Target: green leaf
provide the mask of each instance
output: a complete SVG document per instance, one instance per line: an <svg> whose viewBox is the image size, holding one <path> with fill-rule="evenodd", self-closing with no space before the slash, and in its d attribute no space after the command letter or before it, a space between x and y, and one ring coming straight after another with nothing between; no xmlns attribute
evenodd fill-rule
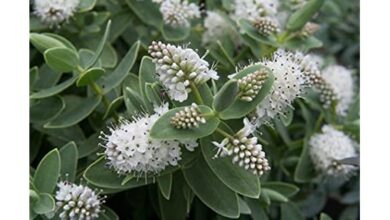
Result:
<svg viewBox="0 0 390 220"><path fill-rule="evenodd" d="M150 1L140 1L126 0L127 4L136 16L145 23L153 26L159 29L163 24L162 16L159 10L159 5Z"/></svg>
<svg viewBox="0 0 390 220"><path fill-rule="evenodd" d="M214 98L213 107L217 112L220 112L224 110L233 104L237 97L237 94L239 89L237 80L231 80L224 84L224 85L218 92L215 96Z"/></svg>
<svg viewBox="0 0 390 220"><path fill-rule="evenodd" d="M72 141L62 147L61 148L59 152L61 157L61 172L62 176L66 176L67 174L67 177L70 182L74 182L76 175L78 159L78 150L76 144Z"/></svg>
<svg viewBox="0 0 390 220"><path fill-rule="evenodd" d="M158 84L157 83L149 84L151 83L146 83L145 86L145 92L147 100L148 100L152 103L157 105L161 105L162 103L162 102L161 98L159 94L160 94L160 89Z"/></svg>
<svg viewBox="0 0 390 220"><path fill-rule="evenodd" d="M92 10L95 5L97 1L98 0L83 0L79 3L77 11L80 13L85 12Z"/></svg>
<svg viewBox="0 0 390 220"><path fill-rule="evenodd" d="M228 53L223 45L220 40L218 40L214 43L213 43L207 47L211 55L212 56L217 60L227 67L231 67L229 68L235 67L235 63L233 59L229 53Z"/></svg>
<svg viewBox="0 0 390 220"><path fill-rule="evenodd" d="M161 30L162 35L166 41L181 41L185 39L189 36L191 28L190 26L183 26L173 27L169 25L163 24Z"/></svg>
<svg viewBox="0 0 390 220"><path fill-rule="evenodd" d="M141 62L139 70L139 87L143 98L146 98L145 83L152 83L156 82L156 67L154 63L150 57L146 56L144 56L141 61Z"/></svg>
<svg viewBox="0 0 390 220"><path fill-rule="evenodd" d="M68 72L72 71L76 69L78 64L79 64L79 55L74 51L68 48L57 47L55 48L51 48L45 51L44 54L44 58L49 67L56 71L63 72Z"/></svg>
<svg viewBox="0 0 390 220"><path fill-rule="evenodd" d="M246 34L251 38L259 42L269 45L273 46L278 47L278 43L277 43L275 38L267 37L264 36L259 33L252 25L248 20L244 19L240 19L239 21L239 25Z"/></svg>
<svg viewBox="0 0 390 220"><path fill-rule="evenodd" d="M302 213L299 209L294 203L285 203L281 204L281 220L303 220L305 219Z"/></svg>
<svg viewBox="0 0 390 220"><path fill-rule="evenodd" d="M48 65L44 64L39 68L39 77L35 83L34 86L33 91L47 89L56 85L60 79L62 75L62 73L61 72L53 71Z"/></svg>
<svg viewBox="0 0 390 220"><path fill-rule="evenodd" d="M81 74L76 83L76 84L78 87L85 86L94 82L104 75L105 71L104 69L98 67L94 67L90 69L89 69Z"/></svg>
<svg viewBox="0 0 390 220"><path fill-rule="evenodd" d="M86 69L87 66L89 61L93 58L95 54L92 50L86 49L82 48L84 49L80 49L78 52L80 59L80 66L84 69ZM97 62L94 66L95 67L100 67L102 66L101 61L99 58Z"/></svg>
<svg viewBox="0 0 390 220"><path fill-rule="evenodd" d="M286 197L290 197L296 194L299 190L299 188L294 185L282 182L265 182L267 183L263 183L263 188L271 189L278 192L284 196Z"/></svg>
<svg viewBox="0 0 390 220"><path fill-rule="evenodd" d="M30 41L36 49L42 53L44 53L47 49L54 48L62 47L64 48L66 47L63 43L56 39L52 37L42 34L34 33L30 33Z"/></svg>
<svg viewBox="0 0 390 220"><path fill-rule="evenodd" d="M110 44L106 44L104 47L103 51L100 57L101 63L102 61L102 66L106 68L114 68L116 65L118 61L118 57L115 48Z"/></svg>
<svg viewBox="0 0 390 220"><path fill-rule="evenodd" d="M249 214L247 215L251 214L251 211L248 205L245 200L243 200L240 196L239 199L239 209L241 214Z"/></svg>
<svg viewBox="0 0 390 220"><path fill-rule="evenodd" d="M124 96L125 100L127 100L129 106L131 105L132 108L130 112L128 113L132 114L135 114L141 112L142 112L145 110L145 106L141 97L132 89L128 87L124 90Z"/></svg>
<svg viewBox="0 0 390 220"><path fill-rule="evenodd" d="M33 205L33 209L36 214L44 214L52 212L55 210L55 201L53 197L48 193L39 193L39 195L38 199Z"/></svg>
<svg viewBox="0 0 390 220"><path fill-rule="evenodd" d="M79 159L80 158L82 158L88 156L93 153L97 151L99 149L98 146L100 140L98 137L100 133L100 132L97 133L93 134L86 139L85 139L81 141L77 142Z"/></svg>
<svg viewBox="0 0 390 220"><path fill-rule="evenodd" d="M166 175L165 175L157 177L157 180L158 186L162 195L163 195L165 199L169 200L172 188L172 174L168 174Z"/></svg>
<svg viewBox="0 0 390 220"><path fill-rule="evenodd" d="M133 44L133 45L121 61L117 67L112 73L108 74L99 81L100 86L103 88L104 94L108 93L110 91L114 88L118 86L126 77L131 69L136 60L140 44L140 40Z"/></svg>
<svg viewBox="0 0 390 220"><path fill-rule="evenodd" d="M258 177L252 174L246 170L232 163L232 157L216 158L214 159L213 157L216 151L216 147L212 144L212 140L209 136L201 139L201 146L202 150L205 160L211 169L218 178L221 181L232 190L247 197L256 198L260 197L260 182Z"/></svg>
<svg viewBox="0 0 390 220"><path fill-rule="evenodd" d="M110 104L108 108L103 117L103 119L106 119L115 113L116 110L122 105L124 98L123 96L119 96L119 97L113 100Z"/></svg>
<svg viewBox="0 0 390 220"><path fill-rule="evenodd" d="M320 220L332 220L332 218L328 215L324 213L321 213L320 216Z"/></svg>
<svg viewBox="0 0 390 220"><path fill-rule="evenodd" d="M239 217L238 195L231 190L216 176L208 166L203 157L200 157L193 165L183 170L184 176L188 184L195 194L201 201L211 209L220 215L230 218L235 218Z"/></svg>
<svg viewBox="0 0 390 220"><path fill-rule="evenodd" d="M311 0L308 2L302 7L293 13L289 18L286 24L286 28L290 31L297 31L301 29L313 16L321 7L324 2L324 0Z"/></svg>
<svg viewBox="0 0 390 220"><path fill-rule="evenodd" d="M186 218L187 210L187 204L184 192L185 181L180 171L173 176L174 181L172 186L172 175L170 175L170 186L172 190L169 200L167 200L162 191L160 185L159 178L158 181L161 193L158 193L158 197L160 209L161 217L162 220L182 220Z"/></svg>
<svg viewBox="0 0 390 220"><path fill-rule="evenodd" d="M274 190L263 187L262 190L262 196L263 194L267 197L272 201L278 202L282 202L282 203L290 201L285 196L278 192Z"/></svg>
<svg viewBox="0 0 390 220"><path fill-rule="evenodd" d="M101 96L95 96L84 98L79 97L74 95L64 96L66 106L63 112L55 118L47 123L44 127L47 128L62 128L69 127L76 124L84 119L89 116L92 112L99 104L101 100Z"/></svg>
<svg viewBox="0 0 390 220"><path fill-rule="evenodd" d="M69 87L77 80L78 76L76 75L59 84L49 88L41 90L38 92L34 93L30 95L30 99L40 99L45 98L56 95L57 94L63 91Z"/></svg>
<svg viewBox="0 0 390 220"><path fill-rule="evenodd" d="M34 85L39 78L39 70L37 66L30 68L29 81L30 91L33 90L34 86Z"/></svg>
<svg viewBox="0 0 390 220"><path fill-rule="evenodd" d="M309 155L309 146L307 142L307 138L305 138L303 147L302 152L299 159L298 164L295 170L294 176L294 180L299 183L309 182L312 179L316 176L316 172L315 171L314 166Z"/></svg>
<svg viewBox="0 0 390 220"><path fill-rule="evenodd" d="M86 168L83 174L84 179L90 183L99 187L111 189L128 189L135 188L141 186L146 185L153 182L150 178L146 179L142 178L134 178L126 182L126 184L122 185L122 181L123 177L119 176L114 170L109 168L105 165L106 163L104 157L101 157L95 161Z"/></svg>
<svg viewBox="0 0 390 220"><path fill-rule="evenodd" d="M250 207L251 213L252 218L258 220L256 219L263 220L267 220L269 219L266 213L266 212L263 207L262 207L259 199L253 199L247 198L246 201L249 207Z"/></svg>
<svg viewBox="0 0 390 220"><path fill-rule="evenodd" d="M237 98L232 105L223 111L219 113L220 118L227 120L228 119L234 119L243 117L255 109L260 102L267 96L272 87L274 81L274 77L272 73L265 67L260 64L252 65L242 70L236 75L235 74L234 79L239 79L244 77L249 74L262 69L266 70L268 72L268 76L264 83L263 83L262 87L256 97L250 102L243 101Z"/></svg>
<svg viewBox="0 0 390 220"><path fill-rule="evenodd" d="M199 126L200 127L188 129L178 129L171 125L171 118L178 112L184 109L186 107L181 107L175 108L170 110L159 118L154 124L151 129L150 134L151 137L157 139L169 140L180 139L178 140L187 139L194 139L204 137L209 135L214 132L214 130L218 127L219 121L218 117L213 116L213 110L208 107L203 105L199 105L198 107L202 115L206 115L206 123L200 123Z"/></svg>
<svg viewBox="0 0 390 220"><path fill-rule="evenodd" d="M285 42L283 46L284 47L291 50L300 50L304 52L308 51L311 49L315 48L319 48L323 46L323 44L320 40L313 36L309 36L311 37L295 37Z"/></svg>
<svg viewBox="0 0 390 220"><path fill-rule="evenodd" d="M75 47L70 41L63 37L59 35L52 33L43 33L42 35L50 37L55 39L59 41L66 47L74 51L78 51L77 50Z"/></svg>
<svg viewBox="0 0 390 220"><path fill-rule="evenodd" d="M88 69L96 64L100 57L103 51L105 44L107 41L110 31L111 24L111 20L110 19L107 23L105 31L103 36L99 43L99 44L95 52L93 57L88 61L85 68ZM94 0L95 2L97 1L95 0Z"/></svg>
<svg viewBox="0 0 390 220"><path fill-rule="evenodd" d="M55 189L60 172L60 163L61 165L60 155L58 149L53 149L44 156L38 165L35 172L33 180L33 183L38 191L41 193L52 193Z"/></svg>
<svg viewBox="0 0 390 220"><path fill-rule="evenodd" d="M65 107L65 103L63 99L59 96L53 96L48 98L35 100L30 102L30 122L33 123L39 123L41 124L46 122L60 114L61 112Z"/></svg>

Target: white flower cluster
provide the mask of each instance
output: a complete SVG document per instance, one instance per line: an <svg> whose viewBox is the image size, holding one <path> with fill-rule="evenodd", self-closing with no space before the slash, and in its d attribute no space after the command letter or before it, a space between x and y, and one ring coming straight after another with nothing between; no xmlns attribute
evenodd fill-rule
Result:
<svg viewBox="0 0 390 220"><path fill-rule="evenodd" d="M268 75L266 71L262 70L258 70L258 71L253 72L238 80L239 90L239 98L244 101L251 102L257 95L261 89L264 82L267 79Z"/></svg>
<svg viewBox="0 0 390 220"><path fill-rule="evenodd" d="M172 117L171 121L171 125L179 129L188 129L195 128L199 127L199 124L202 123L202 124L206 123L206 119L202 116L200 111L196 103L192 103L191 107L186 107L182 110L178 112Z"/></svg>
<svg viewBox="0 0 390 220"><path fill-rule="evenodd" d="M228 22L217 12L211 11L207 11L207 15L205 19L204 20L204 26L206 30L203 34L202 39L203 44L207 44L211 42L215 42L217 38L218 39L219 39L223 37L231 37L235 44L239 37L235 30L229 26Z"/></svg>
<svg viewBox="0 0 390 220"><path fill-rule="evenodd" d="M233 156L232 162L237 163L240 167L244 167L246 170L250 170L253 174L261 176L267 171L271 169L269 165L268 160L265 156L265 153L262 149L262 145L258 141L257 137L251 137L254 130L255 130L255 126L249 122L249 121L246 117L244 120L244 127L239 131L231 138L225 138L221 143L211 142L219 149L215 157L224 156Z"/></svg>
<svg viewBox="0 0 390 220"><path fill-rule="evenodd" d="M291 104L295 98L300 96L305 86L305 82L303 73L301 70L300 63L296 62L296 53L288 52L282 49L278 49L273 55L272 59L267 59L260 62L263 65L269 68L273 74L275 78L273 85L270 92L258 106L257 105L256 114L258 119L265 118L273 118L277 115L283 112L287 107L291 107Z"/></svg>
<svg viewBox="0 0 390 220"><path fill-rule="evenodd" d="M153 2L160 3L161 3L160 7L160 11L163 17L164 22L168 25L175 27L180 26L189 26L190 24L190 20L195 18L199 18L200 16L200 11L198 6L194 3L189 3L188 0L160 0L156 1L156 0Z"/></svg>
<svg viewBox="0 0 390 220"><path fill-rule="evenodd" d="M331 87L336 97L337 102L336 109L336 113L341 116L345 116L350 105L352 104L355 93L354 88L354 80L351 71L342 66L338 65L332 65L325 68L322 72L322 76Z"/></svg>
<svg viewBox="0 0 390 220"><path fill-rule="evenodd" d="M357 167L350 165L342 164L338 161L343 159L357 156L356 147L357 144L349 137L342 132L337 130L333 127L329 125L324 125L322 128L322 133L319 133L312 136L309 141L309 154L317 170L327 175L332 176L345 176L347 177L355 171Z"/></svg>
<svg viewBox="0 0 390 220"><path fill-rule="evenodd" d="M234 11L232 15L231 14L232 19L237 21L237 22L241 19L246 19L253 22L254 21L258 18L261 17L268 17L266 16L272 17L276 15L277 14L277 10L279 6L279 0L235 0L234 3Z"/></svg>
<svg viewBox="0 0 390 220"><path fill-rule="evenodd" d="M63 22L69 19L74 13L78 5L80 0L35 0L34 3L34 14L41 19L41 21L50 25L51 26L58 25Z"/></svg>
<svg viewBox="0 0 390 220"><path fill-rule="evenodd" d="M105 155L108 161L108 164L116 170L119 174L136 173L158 173L163 170L169 165L176 166L181 159L181 153L180 144L184 144L187 149L192 151L197 145L196 141L181 142L173 140L169 141L157 140L150 138L149 134L151 128L160 116L168 111L168 104L155 108L155 113L151 115L146 115L134 118L132 122L125 120L115 128L110 128L111 134L107 135L102 133L101 139L105 141L105 145L100 145L105 148Z"/></svg>
<svg viewBox="0 0 390 220"><path fill-rule="evenodd" d="M103 198L99 198L98 193L97 193L88 187L83 185L77 185L73 183L65 182L60 181L57 185L58 189L55 196L57 209L61 211L59 215L60 219L67 220L90 220L97 219L102 211L101 209L101 205L104 201Z"/></svg>
<svg viewBox="0 0 390 220"><path fill-rule="evenodd" d="M159 79L163 84L167 90L169 96L174 100L182 102L188 98L188 93L191 92L190 84L192 83L198 85L203 83L211 79L217 80L219 77L215 71L209 68L209 63L203 59L193 50L189 48L184 48L180 46L176 46L153 41L149 48L149 53L152 57L153 61L156 65L156 71L159 77Z"/></svg>

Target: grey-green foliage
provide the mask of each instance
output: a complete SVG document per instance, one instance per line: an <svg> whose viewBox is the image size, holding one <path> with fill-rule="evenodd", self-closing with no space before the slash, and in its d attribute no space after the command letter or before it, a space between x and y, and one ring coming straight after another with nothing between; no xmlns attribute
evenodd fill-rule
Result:
<svg viewBox="0 0 390 220"><path fill-rule="evenodd" d="M259 128L255 133L269 158L272 169L260 178L231 162L231 157L213 159L217 148L210 142L223 140L217 130L223 130L231 136L242 128L242 119L251 114L270 92L275 80L271 70L260 64L250 64L269 57L278 48L294 50L321 52L329 64L337 60L351 67L358 67L359 46L358 41L358 1L311 0L298 10L288 7L292 1L284 0L281 5L290 15L282 32L268 36L261 35L247 18L233 21L229 16L235 8L232 0L202 0L207 10L219 11L230 31L206 44L202 43L202 34L206 31L203 23L204 17L192 20L190 25L185 27L172 27L165 24L159 10L159 5L150 1L89 0L82 1L73 17L58 27L52 28L39 22L33 13L30 17L30 134L30 219L49 218L55 209L55 194L57 181L64 180L79 183L85 183L109 196L109 202L101 219L223 219L228 218L251 219L336 219L339 213L323 213L324 206L332 201L327 199L327 194L335 195L346 207L341 215L341 219L357 219L359 200L359 176L332 186L315 171L308 153L308 138L325 123L336 123L347 133L359 139L359 100L357 96L353 109L346 118L335 117L334 113L321 108L318 100L309 96L296 100L287 115ZM151 130L151 136L156 139L169 140L198 139L199 146L192 153L184 148L178 166L169 166L158 175L143 175L137 174L119 175L111 168L107 167L99 137L101 131L107 132L107 127L119 123L123 117L132 120L133 116L152 113L154 106L169 103L170 111L159 118ZM159 40L178 45L189 44L200 56L208 51L209 55L204 58L216 68L221 79L204 83L198 87L201 100L191 92L186 102L171 101L158 77L155 64L147 52L150 42ZM265 70L269 76L252 102L244 102L238 98L239 91L237 80L257 70ZM201 113L206 115L206 122L195 129L179 130L170 125L171 117L196 101ZM301 30L308 21L313 21L321 25L319 32L310 36L301 36ZM228 75L236 74L233 78L229 80Z"/></svg>

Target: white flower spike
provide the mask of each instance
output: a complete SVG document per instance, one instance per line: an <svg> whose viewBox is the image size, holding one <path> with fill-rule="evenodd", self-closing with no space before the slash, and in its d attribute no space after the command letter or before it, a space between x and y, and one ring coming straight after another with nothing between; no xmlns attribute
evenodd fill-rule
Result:
<svg viewBox="0 0 390 220"><path fill-rule="evenodd" d="M41 19L41 21L51 26L57 26L61 23L68 20L75 13L76 9L79 4L80 0L35 0L34 3L34 14Z"/></svg>
<svg viewBox="0 0 390 220"><path fill-rule="evenodd" d="M156 65L156 71L159 77L159 79L165 87L170 98L177 101L182 102L188 98L188 93L191 92L190 84L199 85L211 79L217 80L219 77L215 71L209 68L209 63L203 59L193 50L189 48L184 48L180 46L176 46L153 41L149 48L149 53L152 57L153 61Z"/></svg>
<svg viewBox="0 0 390 220"><path fill-rule="evenodd" d="M111 135L103 134L99 137L104 140L105 144L100 145L105 148L105 155L108 161L108 165L112 167L120 174L136 173L140 174L145 173L151 173L156 174L162 171L169 165L176 166L181 159L181 153L180 144L182 144L191 151L197 146L196 141L187 141L182 143L177 141L165 141L152 139L149 135L150 129L160 116L168 111L168 104L155 108L155 113L151 115L145 115L137 117L132 121L123 120L121 124L114 128L110 128Z"/></svg>
<svg viewBox="0 0 390 220"><path fill-rule="evenodd" d="M265 172L271 169L269 165L268 160L265 156L265 153L262 149L262 145L258 141L257 137L253 137L252 134L255 129L255 125L250 122L246 117L244 120L244 128L237 132L234 136L230 138L226 138L220 143L212 142L218 149L217 153L213 158L228 156L233 156L232 162L237 164L241 167L243 167L247 170L250 170L254 174L260 176Z"/></svg>
<svg viewBox="0 0 390 220"><path fill-rule="evenodd" d="M299 97L302 93L305 83L303 72L301 70L300 64L296 60L296 54L291 52L286 51L282 49L276 51L271 59L261 61L260 63L269 68L273 74L275 78L273 85L270 92L264 99L257 107L256 112L258 119L270 118L274 118L277 114L283 114L287 107L291 107L291 105L295 98Z"/></svg>
<svg viewBox="0 0 390 220"><path fill-rule="evenodd" d="M355 142L349 137L342 132L337 130L333 127L329 125L324 125L322 128L322 133L318 133L312 136L309 141L309 154L314 165L317 170L329 176L342 176L349 177L357 169L355 166L342 164L337 161L347 158L356 157L357 153L356 149L357 143Z"/></svg>
<svg viewBox="0 0 390 220"><path fill-rule="evenodd" d="M105 197L100 198L97 192L88 187L81 184L77 185L73 183L65 182L62 181L57 184L58 189L55 196L56 202L57 210L60 211L59 215L60 219L65 220L82 220L80 219L91 220L98 219L100 213L102 212L101 207Z"/></svg>
<svg viewBox="0 0 390 220"><path fill-rule="evenodd" d="M163 1L158 1L157 3L161 2L160 9L161 14L162 12L163 19L166 24L174 27L183 26L190 26L190 20L195 18L199 18L200 16L200 11L198 6L194 3L189 3L188 0L161 0Z"/></svg>
<svg viewBox="0 0 390 220"><path fill-rule="evenodd" d="M234 3L234 11L232 15L232 19L238 22L241 19L246 19L252 22L261 17L273 17L276 15L278 7L279 7L279 1L277 0L235 0Z"/></svg>
<svg viewBox="0 0 390 220"><path fill-rule="evenodd" d="M345 116L351 104L352 104L355 93L354 88L354 80L352 76L352 72L344 67L339 65L331 65L324 69L322 73L322 76L325 80L330 86L334 92L336 97L337 102L336 109L336 113L341 116Z"/></svg>

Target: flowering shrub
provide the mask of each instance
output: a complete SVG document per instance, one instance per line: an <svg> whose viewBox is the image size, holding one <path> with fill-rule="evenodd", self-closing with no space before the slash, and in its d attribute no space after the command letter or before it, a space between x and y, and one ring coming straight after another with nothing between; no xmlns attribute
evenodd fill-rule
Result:
<svg viewBox="0 0 390 220"><path fill-rule="evenodd" d="M30 219L161 219L165 220L188 219L275 219L290 220L313 219L359 219L359 112L358 25L348 25L355 21L343 19L346 13L358 20L358 11L352 12L348 10L357 1L325 0L212 0L201 1L180 0L35 0L31 2L30 33ZM347 35L352 41L345 42Z"/></svg>

